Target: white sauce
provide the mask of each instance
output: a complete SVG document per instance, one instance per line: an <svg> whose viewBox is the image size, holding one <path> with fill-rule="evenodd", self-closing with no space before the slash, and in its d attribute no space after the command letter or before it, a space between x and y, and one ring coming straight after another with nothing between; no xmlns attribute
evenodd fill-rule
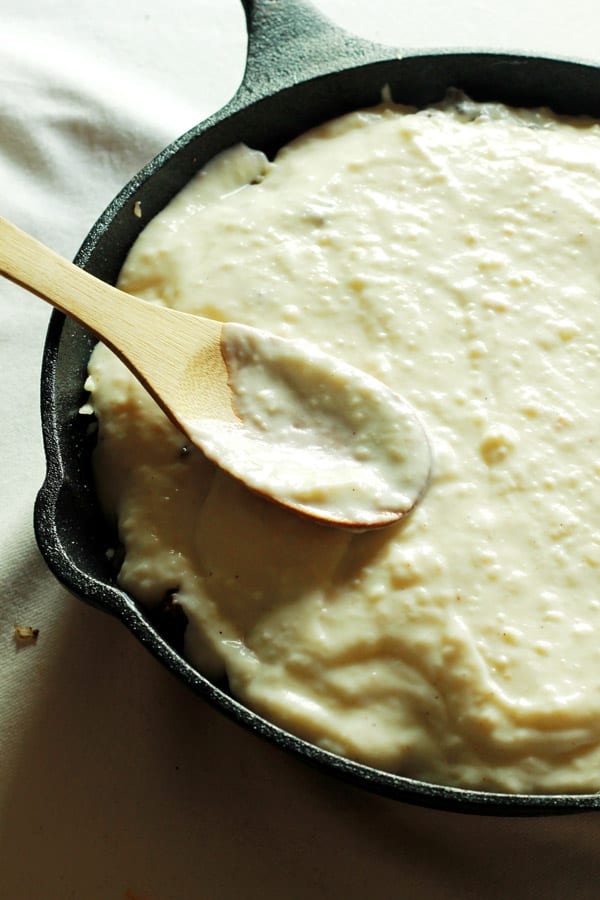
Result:
<svg viewBox="0 0 600 900"><path fill-rule="evenodd" d="M270 164L259 154L237 147L209 166L146 229L123 268L121 287L160 303L302 339L380 379L419 410L431 439L435 464L429 488L410 516L397 526L357 536L317 525L252 495L194 451L181 455L182 439L124 368L101 347L90 362L91 401L101 421L96 465L103 504L117 522L126 553L119 582L142 602L156 606L174 588L187 615L186 654L208 674L226 671L235 694L261 714L332 751L432 782L510 791L562 792L600 789L600 469L597 450L600 415L600 129L597 124L465 102L416 114L392 106L353 114L300 138Z"/></svg>
<svg viewBox="0 0 600 900"><path fill-rule="evenodd" d="M414 410L380 381L325 353L304 340L290 341L248 326L228 323L223 327L222 348L227 366L235 411L240 424L210 418L186 422L186 433L199 444L210 459L217 460L227 472L241 474L244 484L308 515L314 515L330 523L349 524L358 527L389 524L411 510L427 484L432 460L425 432Z"/></svg>

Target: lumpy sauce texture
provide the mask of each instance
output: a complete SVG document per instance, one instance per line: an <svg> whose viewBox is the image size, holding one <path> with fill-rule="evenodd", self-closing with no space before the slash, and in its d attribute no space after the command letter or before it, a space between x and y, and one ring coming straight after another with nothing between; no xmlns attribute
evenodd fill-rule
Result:
<svg viewBox="0 0 600 900"><path fill-rule="evenodd" d="M600 460L597 450L600 413L600 127L595 123L455 99L420 112L388 105L348 115L303 136L281 151L273 163L245 147L233 148L205 168L141 234L122 270L120 286L147 299L196 313L264 328L284 337L303 338L388 384L417 408L431 440L434 462L430 488L407 520L375 533L353 535L309 522L252 494L194 451L182 452L183 439L124 368L100 345L92 355L88 385L100 428L95 463L102 505L117 524L125 555L118 579L142 603L158 607L172 591L188 618L184 652L208 675L226 673L234 693L257 712L321 747L380 768L439 783L513 792L594 791L600 789Z"/></svg>

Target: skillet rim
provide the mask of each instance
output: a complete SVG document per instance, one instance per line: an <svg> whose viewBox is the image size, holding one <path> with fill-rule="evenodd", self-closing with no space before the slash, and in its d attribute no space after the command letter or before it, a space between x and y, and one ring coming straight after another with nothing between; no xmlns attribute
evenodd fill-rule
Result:
<svg viewBox="0 0 600 900"><path fill-rule="evenodd" d="M88 446L74 405L60 388L65 369L71 376L72 346L86 352L85 363L94 342L83 330L57 312L53 312L43 353L41 384L41 413L47 473L35 503L34 526L40 551L56 578L79 598L116 616L153 655L182 681L235 721L294 755L353 784L393 799L458 812L508 816L563 814L600 808L599 794L508 794L435 785L371 768L326 752L261 718L194 669L163 638L142 609L118 587L98 559L82 567L81 521L91 523L89 512L79 518L91 500L89 485L81 491L81 479L89 478L89 471L78 454ZM584 102L576 114L589 113L600 119L600 67L583 62L483 51L420 53L402 57L388 55L384 58L315 76L255 98L245 83L230 103L165 148L123 188L92 227L74 261L94 274L113 281L133 238L169 199L157 201L141 221L132 214L133 205L140 196L146 211L146 187L159 176L173 196L175 182L168 169L183 157L190 165L190 151L197 167L219 152L206 146L211 137L231 137L228 125L237 131L258 115L259 120L274 102L287 104L297 91L314 97L322 95L323 79L353 81L380 68L382 75L416 66L427 73L438 70L433 91L439 94L439 69L457 72L489 66L502 79L511 69L527 75L537 70L536 84L527 83L528 96L538 96L545 83L543 72L567 72L585 82L587 74L594 80L593 111L588 108L588 93L583 91ZM118 252L111 252L110 242L116 230ZM106 551L111 541L105 533L99 546ZM82 397L81 359L76 380ZM545 103L560 112L567 112L561 104ZM72 436L74 422L80 426L74 445ZM193 150L202 141L206 156ZM477 89L468 91L477 99L485 99ZM307 129L304 125L291 129L295 135ZM432 82L428 79L425 93L432 92ZM511 101L497 95L488 99ZM190 180L186 173L179 186ZM351 108L368 105L354 102Z"/></svg>

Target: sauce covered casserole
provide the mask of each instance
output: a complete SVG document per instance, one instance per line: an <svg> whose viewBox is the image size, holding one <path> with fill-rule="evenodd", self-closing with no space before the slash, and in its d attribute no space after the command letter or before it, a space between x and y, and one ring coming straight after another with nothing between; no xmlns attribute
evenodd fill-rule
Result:
<svg viewBox="0 0 600 900"><path fill-rule="evenodd" d="M431 441L434 463L429 489L406 521L374 533L353 534L316 524L264 501L211 464L185 441L125 368L101 345L91 357L87 386L100 429L94 463L102 506L117 526L125 553L118 580L140 603L156 608L173 596L187 618L184 655L209 676L225 674L236 697L283 728L342 756L433 783L510 792L578 792L600 790L600 520L598 438L600 349L600 126L595 123L453 97L439 107L416 111L387 104L330 122L292 142L271 163L259 152L236 146L213 161L147 226L125 262L119 286L154 302L308 341L388 384L418 410Z"/></svg>

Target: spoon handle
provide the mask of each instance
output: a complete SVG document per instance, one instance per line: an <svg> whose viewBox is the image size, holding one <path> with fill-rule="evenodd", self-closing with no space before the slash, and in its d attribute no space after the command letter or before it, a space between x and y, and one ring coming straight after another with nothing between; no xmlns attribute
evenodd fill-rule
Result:
<svg viewBox="0 0 600 900"><path fill-rule="evenodd" d="M120 302L119 292L69 262L0 216L0 273L50 303L58 309L78 321L107 343L118 333L118 326L112 317L116 311L119 323L127 316L129 304Z"/></svg>
<svg viewBox="0 0 600 900"><path fill-rule="evenodd" d="M106 284L60 256L0 216L0 273L48 302L80 323L114 351L147 388L168 415L178 424L188 411L187 407L193 393L194 411L198 414L199 396L205 398L204 415L220 418L231 416L231 403L227 369L221 353L222 323L148 303Z"/></svg>

